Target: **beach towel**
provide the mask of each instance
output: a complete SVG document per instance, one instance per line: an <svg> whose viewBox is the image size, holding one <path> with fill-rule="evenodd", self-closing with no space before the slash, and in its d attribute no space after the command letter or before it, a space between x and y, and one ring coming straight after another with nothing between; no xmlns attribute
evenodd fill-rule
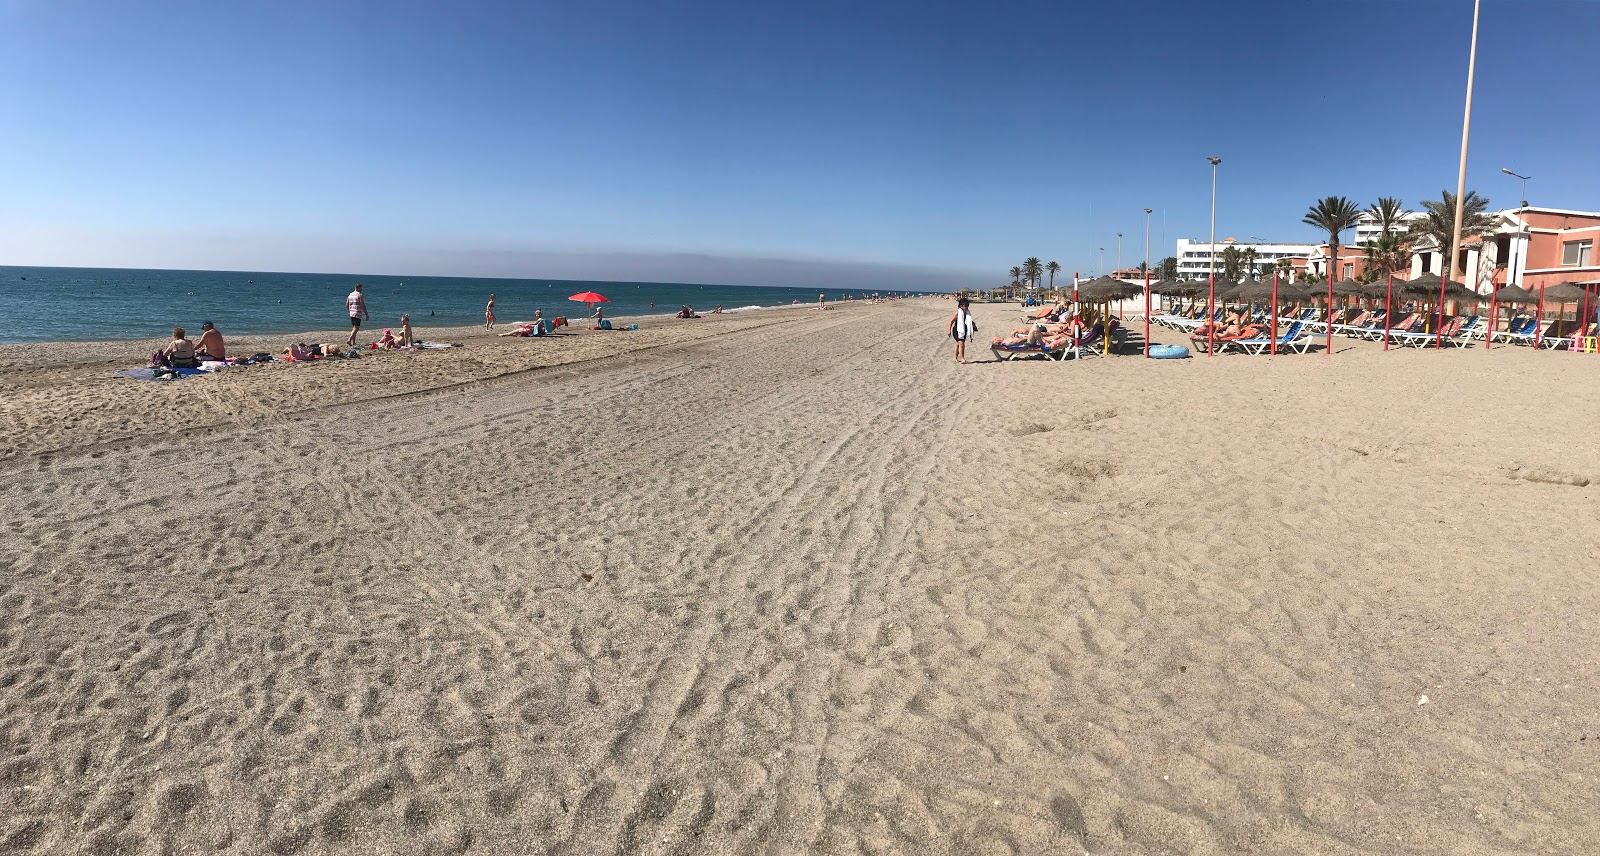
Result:
<svg viewBox="0 0 1600 856"><path fill-rule="evenodd" d="M425 341L418 342L416 346L423 349L444 349L462 347L460 343L450 343L430 342Z"/></svg>
<svg viewBox="0 0 1600 856"><path fill-rule="evenodd" d="M187 377L206 374L204 370L196 368L167 369L141 368L140 369L122 370L113 373L118 376L148 381L165 382L173 380L180 380Z"/></svg>

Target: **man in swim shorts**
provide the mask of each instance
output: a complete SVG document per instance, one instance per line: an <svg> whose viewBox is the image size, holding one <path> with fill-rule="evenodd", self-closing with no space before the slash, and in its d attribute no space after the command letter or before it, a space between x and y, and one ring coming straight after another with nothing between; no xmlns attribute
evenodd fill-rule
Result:
<svg viewBox="0 0 1600 856"><path fill-rule="evenodd" d="M219 361L226 360L226 348L222 335L215 328L212 322L208 321L202 324L202 334L197 345L197 357Z"/></svg>
<svg viewBox="0 0 1600 856"><path fill-rule="evenodd" d="M363 320L369 317L362 292L362 283L355 283L353 291L346 297L347 308L350 319L351 331L347 341L350 346L355 346L360 326Z"/></svg>

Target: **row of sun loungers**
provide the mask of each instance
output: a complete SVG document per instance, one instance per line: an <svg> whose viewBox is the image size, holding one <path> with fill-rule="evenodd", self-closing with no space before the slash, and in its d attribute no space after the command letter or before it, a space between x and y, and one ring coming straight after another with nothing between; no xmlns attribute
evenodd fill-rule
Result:
<svg viewBox="0 0 1600 856"><path fill-rule="evenodd" d="M1381 310L1351 314L1339 309L1330 320L1333 331L1348 337L1381 342L1387 334L1390 344L1405 347L1426 347L1440 343L1465 348L1490 336L1491 342L1532 346L1536 342L1545 349L1582 348L1584 339L1597 336L1600 326L1592 323L1579 327L1572 321L1553 321L1543 332L1539 331L1539 319L1532 316L1516 316L1508 324L1507 329L1488 332L1487 319L1477 315L1447 317L1442 335L1426 329L1436 317L1424 312L1400 316L1396 326L1386 327L1387 316ZM1295 335L1280 336L1279 351L1293 343L1289 349L1301 352L1310 346L1301 347L1298 343L1306 334L1326 334L1330 322L1320 319L1320 309L1307 308L1278 316L1279 323L1288 325ZM1194 314L1168 313L1152 314L1152 323L1182 332L1197 332L1208 322L1202 311ZM1255 353L1258 342L1270 343L1270 339L1262 337L1250 340L1251 345L1218 346L1218 354L1230 350ZM1270 315L1258 312L1249 323L1258 326L1270 325ZM1218 309L1210 315L1213 323L1221 324L1225 311Z"/></svg>

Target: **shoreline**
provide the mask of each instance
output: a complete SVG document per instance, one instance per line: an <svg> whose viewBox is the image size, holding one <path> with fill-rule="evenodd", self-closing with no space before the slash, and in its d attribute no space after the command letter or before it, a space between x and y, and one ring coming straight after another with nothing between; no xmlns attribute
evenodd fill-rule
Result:
<svg viewBox="0 0 1600 856"><path fill-rule="evenodd" d="M7 352L12 349L35 347L85 347L96 346L112 348L138 343L147 344L153 350L170 340L165 336L148 337L80 339L61 339L14 342L0 342L0 364L4 364ZM231 351L233 341L280 340L286 344L292 341L342 341L348 335L349 327L277 332L229 334L225 329L223 333ZM678 319L674 313L653 313L607 316L607 321L643 324L647 321L699 320L764 311L815 308L816 304L793 304L751 305L728 309L719 314L700 312L701 319ZM469 336L473 330L485 334L482 323L432 326L421 325L413 322L414 330L427 329L453 336ZM379 331L374 340L381 334L384 323L363 324L361 336L365 337L369 331ZM871 302L855 300L829 303L830 308ZM496 328L515 325L520 319L496 322ZM587 314L569 315L564 317L581 321L588 319ZM200 329L185 327L195 339ZM393 330L397 321L386 326Z"/></svg>
<svg viewBox="0 0 1600 856"><path fill-rule="evenodd" d="M775 306L788 311L730 312L693 319L618 316L613 322L640 324L638 331L567 328L543 337L504 337L479 327L415 328L418 340L456 342L464 347L422 351L358 351L360 358L294 363L279 360L166 383L153 383L113 375L113 370L143 367L165 339L119 340L79 343L36 343L0 346L0 463L13 456L48 453L91 443L117 442L150 434L156 426L172 426L160 431L204 431L219 420L212 409L236 395L245 395L282 413L314 412L324 408L454 388L550 368L567 367L752 332L805 320L816 306ZM347 331L308 331L293 335L227 337L229 353L280 352L289 341L342 342ZM843 318L887 305L850 302L826 310L826 316ZM512 328L514 322L496 325L496 332ZM382 333L361 335L363 345Z"/></svg>

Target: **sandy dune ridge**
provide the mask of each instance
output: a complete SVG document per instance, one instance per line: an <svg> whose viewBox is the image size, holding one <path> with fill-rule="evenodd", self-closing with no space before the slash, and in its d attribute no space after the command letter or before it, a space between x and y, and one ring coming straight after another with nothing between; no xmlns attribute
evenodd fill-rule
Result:
<svg viewBox="0 0 1600 856"><path fill-rule="evenodd" d="M1595 666L1597 527L1591 509L1600 472L1591 384L1600 360L1526 352L1388 353L1342 341L1335 356L952 366L940 300L827 311L787 311L548 341L471 339L457 352L258 370L165 386L104 380L100 364L6 374L0 494L0 851L51 853L1584 853L1596 850L1600 739ZM216 429L186 434L166 425L189 413L227 414ZM1009 327L1015 309L979 306L984 335Z"/></svg>

